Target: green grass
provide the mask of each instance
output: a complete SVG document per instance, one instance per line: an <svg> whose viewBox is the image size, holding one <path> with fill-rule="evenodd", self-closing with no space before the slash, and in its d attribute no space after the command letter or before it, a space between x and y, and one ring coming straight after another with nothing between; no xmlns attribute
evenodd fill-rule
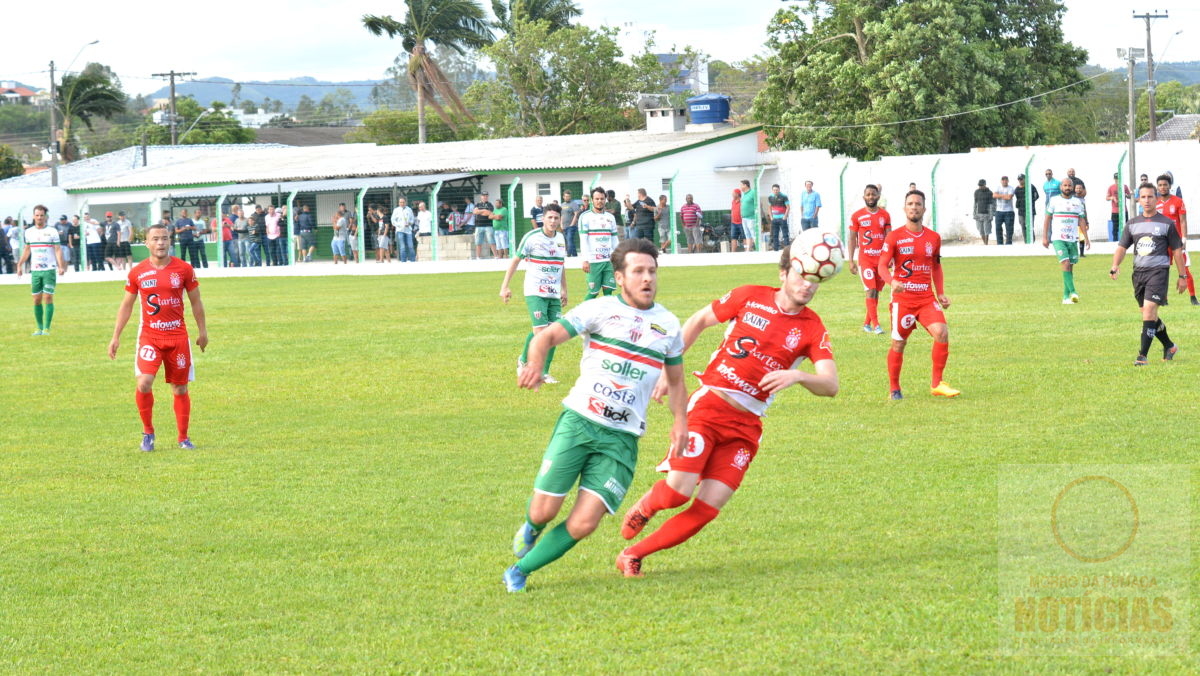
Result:
<svg viewBox="0 0 1200 676"><path fill-rule="evenodd" d="M687 544L647 559L645 580L622 580L612 566L622 544L613 518L561 560L531 577L529 594L507 595L499 580L561 398L577 373L579 340L559 349L554 371L564 384L533 393L516 389L513 365L528 327L523 303L498 303L499 274L204 280L211 341L192 388L194 453L174 449L169 389L156 387L160 452L139 454L140 427L132 398L133 327L127 330L117 362L104 355L121 289L118 284L60 284L53 337L36 339L25 287L0 287L4 410L0 422L0 670L23 673L270 672L713 672L1176 673L1195 668L1191 658L1011 658L1000 652L997 588L997 477L1000 464L1194 464L1200 408L1200 312L1179 301L1163 311L1173 337L1183 345L1177 362L1133 369L1140 323L1127 281L1108 281L1106 260L1098 255L1079 266L1080 306L1060 306L1060 275L1050 258L947 260L952 348L946 379L965 394L954 401L927 396L929 338L914 333L905 368L906 401L887 403L886 336L863 335L861 290L847 273L825 287L813 303L831 330L842 390L833 400L787 390L770 411L762 450L739 493L715 522ZM682 318L735 285L776 281L772 266L662 269L660 301ZM670 414L655 406L631 495L638 496L656 479L650 468L664 448ZM687 370L699 369L720 336L714 328L687 357ZM569 280L578 300L583 283L577 270Z"/></svg>

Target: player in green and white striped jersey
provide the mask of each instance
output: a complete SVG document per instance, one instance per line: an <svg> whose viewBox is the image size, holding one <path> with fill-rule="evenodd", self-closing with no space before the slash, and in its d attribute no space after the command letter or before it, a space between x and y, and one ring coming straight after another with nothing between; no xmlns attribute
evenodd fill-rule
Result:
<svg viewBox="0 0 1200 676"><path fill-rule="evenodd" d="M60 248L60 234L57 228L47 225L47 206L36 205L33 212L34 226L24 231L24 236L26 245L17 265L17 277L21 276L26 261L30 261L31 277L31 286L37 329L32 335L37 336L48 335L54 312L54 296L56 285L57 274L65 274L66 267Z"/></svg>
<svg viewBox="0 0 1200 676"><path fill-rule="evenodd" d="M1080 254L1079 240L1081 235L1085 247L1091 248L1087 233L1087 218L1084 203L1080 198L1075 196L1074 181L1064 180L1060 186L1061 194L1050 197L1044 221L1043 246L1049 248L1052 242L1060 263L1063 275L1063 304L1078 303L1079 297L1074 286L1073 273L1073 265L1079 262Z"/></svg>
<svg viewBox="0 0 1200 676"><path fill-rule="evenodd" d="M524 294L532 325L517 365L518 375L526 363L530 344L534 336L560 317L568 298L565 274L565 261L566 247L563 235L556 231L561 220L561 207L555 203L544 208L542 227L531 231L524 236L514 252L500 289L500 297L507 305L512 295L509 284L521 260L528 261L524 283ZM554 352L553 346L547 354L542 372L542 382L555 385L558 381L548 373Z"/></svg>
<svg viewBox="0 0 1200 676"><path fill-rule="evenodd" d="M544 454L524 521L513 539L513 549L520 562L504 571L504 582L509 592L523 591L528 575L554 561L595 530L606 513L615 513L631 484L638 451L638 440L645 432L646 411L656 383L664 373L668 384L670 407L674 420L671 436L672 453L686 449L686 395L683 382L683 344L680 321L655 301L657 289L657 249L646 239L630 239L621 243L611 255L620 295L585 301L536 336L530 347L528 363L518 376L519 387L539 389L541 363L549 349L578 335L584 340L579 379L563 402L563 410ZM546 526L557 517L566 496L578 480L579 492L569 516L539 539Z"/></svg>
<svg viewBox="0 0 1200 676"><path fill-rule="evenodd" d="M584 300L593 299L602 293L607 296L617 289L610 257L617 244L617 227L614 215L605 210L607 192L599 186L592 189L591 209L580 215L578 219L583 261L582 268L587 275L588 292Z"/></svg>

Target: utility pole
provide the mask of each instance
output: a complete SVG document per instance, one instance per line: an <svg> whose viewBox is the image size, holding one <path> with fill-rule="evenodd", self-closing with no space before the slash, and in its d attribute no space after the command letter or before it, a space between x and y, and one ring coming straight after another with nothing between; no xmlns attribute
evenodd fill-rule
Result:
<svg viewBox="0 0 1200 676"><path fill-rule="evenodd" d="M1153 58L1151 48L1151 19L1170 18L1166 12L1159 14L1156 10L1156 14L1133 14L1133 19L1145 19L1146 29L1147 88L1148 99L1150 134L1149 141L1157 141L1156 129L1157 125L1156 114L1156 102Z"/></svg>
<svg viewBox="0 0 1200 676"><path fill-rule="evenodd" d="M49 63L50 73L50 122L50 135L51 179L52 187L58 187L58 165L57 142L57 105L54 60Z"/></svg>
<svg viewBox="0 0 1200 676"><path fill-rule="evenodd" d="M1132 194L1137 195L1138 189L1135 152L1136 128L1136 101L1134 97L1134 71L1137 49L1131 48L1128 51L1128 70L1127 74L1128 86L1128 94L1129 162L1129 180Z"/></svg>
<svg viewBox="0 0 1200 676"><path fill-rule="evenodd" d="M177 145L176 108L175 78L180 77L195 76L196 72L176 72L172 70L167 73L162 73L152 74L153 77L164 77L169 78L170 86L169 112L170 116L171 145Z"/></svg>

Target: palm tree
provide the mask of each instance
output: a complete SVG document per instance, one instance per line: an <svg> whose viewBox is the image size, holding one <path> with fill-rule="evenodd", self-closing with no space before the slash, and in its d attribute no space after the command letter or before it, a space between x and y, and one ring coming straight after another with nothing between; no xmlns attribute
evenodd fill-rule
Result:
<svg viewBox="0 0 1200 676"><path fill-rule="evenodd" d="M426 139L424 106L427 101L442 120L457 133L457 124L442 104L468 119L473 119L443 72L427 51L427 43L463 54L467 48L477 49L490 44L494 39L490 27L484 17L484 10L478 0L405 0L407 15L402 23L389 16L364 15L362 19L365 27L373 34L401 38L403 50L410 55L407 70L407 79L417 95L418 129L418 143L424 143Z"/></svg>
<svg viewBox="0 0 1200 676"><path fill-rule="evenodd" d="M80 73L64 75L57 88L55 104L62 115L61 144L63 161L69 162L77 159L77 149L73 141L72 126L75 119L82 121L89 131L93 130L92 119L98 117L106 120L125 111L126 107L125 95L118 85L114 84L102 68L93 68L91 64Z"/></svg>
<svg viewBox="0 0 1200 676"><path fill-rule="evenodd" d="M581 9L571 0L492 0L492 9L496 19L493 25L503 33L512 33L517 20L528 21L536 21L543 20L549 22L551 31L569 26L572 19L581 15Z"/></svg>

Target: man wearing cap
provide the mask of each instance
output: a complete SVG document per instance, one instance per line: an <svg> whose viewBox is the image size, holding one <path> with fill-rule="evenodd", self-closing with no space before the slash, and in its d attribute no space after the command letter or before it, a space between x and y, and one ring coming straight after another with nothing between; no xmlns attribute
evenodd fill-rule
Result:
<svg viewBox="0 0 1200 676"><path fill-rule="evenodd" d="M995 232L998 245L1011 245L1015 219L1014 202L1015 189L1009 185L1009 180L1007 176L1001 176L1001 186L997 188L993 194L995 201Z"/></svg>
<svg viewBox="0 0 1200 676"><path fill-rule="evenodd" d="M1014 191L1014 202L1020 225L1023 239L1028 243L1034 239L1034 235L1030 231L1026 223L1035 223L1036 205L1041 196L1035 186L1027 186L1025 174L1019 174L1018 183ZM1031 193L1029 197L1029 212L1026 212L1026 191Z"/></svg>
<svg viewBox="0 0 1200 676"><path fill-rule="evenodd" d="M989 242L989 237L991 232L993 216L995 211L995 201L992 191L986 187L986 180L981 178L978 182L978 187L974 194L974 216L980 236L986 246Z"/></svg>
<svg viewBox="0 0 1200 676"><path fill-rule="evenodd" d="M481 259L484 244L486 244L491 258L497 257L494 245L494 237L491 217L495 207L489 200L489 195L486 191L481 193L481 201L475 204L472 212L475 217L475 253L477 259Z"/></svg>
<svg viewBox="0 0 1200 676"><path fill-rule="evenodd" d="M70 225L66 215L61 215L58 221L55 225L60 237L60 251L65 263L70 267L71 261L70 238Z"/></svg>

